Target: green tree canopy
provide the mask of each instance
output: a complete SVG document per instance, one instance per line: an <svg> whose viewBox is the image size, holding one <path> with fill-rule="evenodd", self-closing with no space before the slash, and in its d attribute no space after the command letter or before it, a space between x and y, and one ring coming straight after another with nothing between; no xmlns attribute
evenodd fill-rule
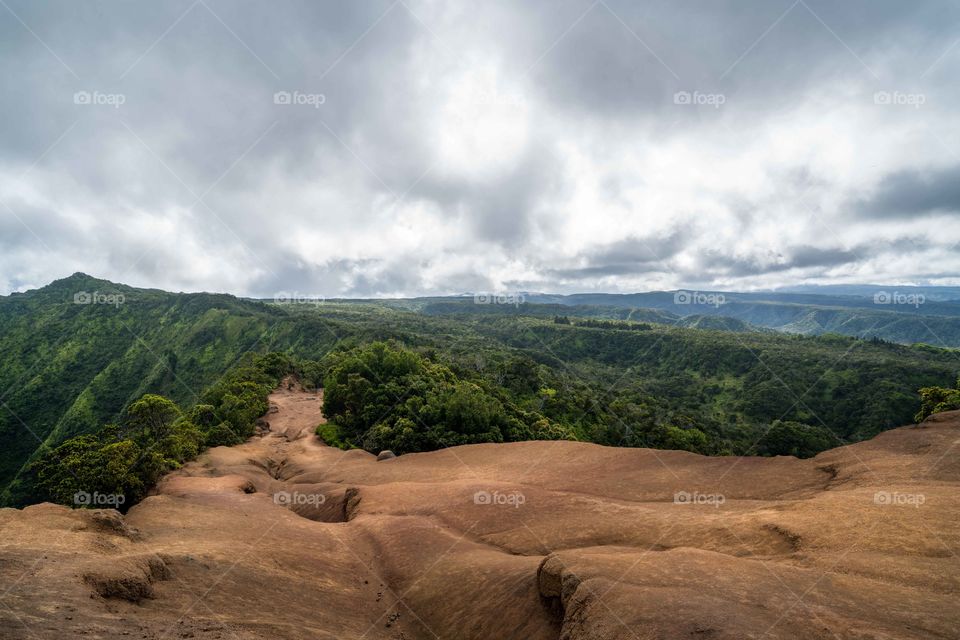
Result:
<svg viewBox="0 0 960 640"><path fill-rule="evenodd" d="M135 438L143 437L158 440L162 439L169 435L174 422L180 417L180 410L174 402L162 396L151 394L146 394L128 407L125 423L127 433Z"/></svg>

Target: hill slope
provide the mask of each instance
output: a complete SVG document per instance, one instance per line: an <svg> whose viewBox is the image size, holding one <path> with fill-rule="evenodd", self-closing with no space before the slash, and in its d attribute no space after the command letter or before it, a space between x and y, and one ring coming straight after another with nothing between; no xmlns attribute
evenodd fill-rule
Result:
<svg viewBox="0 0 960 640"><path fill-rule="evenodd" d="M250 351L266 351L281 335L291 342L291 328L282 309L225 295L203 294L179 294L128 287L76 274L41 289L0 298L0 408L0 488L7 484L35 451L117 420L126 406L146 392L163 394L186 406L193 404L201 392Z"/></svg>

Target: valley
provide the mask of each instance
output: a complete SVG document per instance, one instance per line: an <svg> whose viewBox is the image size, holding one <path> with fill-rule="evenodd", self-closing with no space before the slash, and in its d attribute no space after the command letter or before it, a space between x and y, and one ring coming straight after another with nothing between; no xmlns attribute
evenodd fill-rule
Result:
<svg viewBox="0 0 960 640"><path fill-rule="evenodd" d="M545 418L553 435L606 445L682 449L710 455L806 455L870 437L913 420L920 405L918 388L953 387L960 369L956 350L924 344L907 345L836 335L787 335L719 316L688 316L681 321L658 309L528 303L515 305L475 304L471 301L262 302L221 294L184 294L137 288L76 274L36 290L0 298L0 443L0 505L23 506L47 498L37 488L29 465L71 439L96 434L109 425L124 422L130 405L145 394L162 394L184 411L208 402L212 387L259 358L275 352L312 369L310 384L320 386L334 365L376 341L418 358L424 371L442 366L463 383L475 386L527 426ZM122 305L76 304L77 292L122 298ZM488 441L531 439L534 432L507 434L504 425ZM374 388L390 377L389 371L359 372ZM231 428L239 434L249 427L250 417L234 417ZM371 418L385 417L396 396ZM262 382L270 388L280 379L271 373ZM610 301L596 296L581 301L592 303Z"/></svg>

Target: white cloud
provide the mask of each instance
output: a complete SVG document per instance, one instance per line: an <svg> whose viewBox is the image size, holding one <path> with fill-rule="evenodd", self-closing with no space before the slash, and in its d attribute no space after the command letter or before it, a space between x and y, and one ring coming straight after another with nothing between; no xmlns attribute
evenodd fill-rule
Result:
<svg viewBox="0 0 960 640"><path fill-rule="evenodd" d="M885 1L860 7L808 3L843 40L845 47L805 11L792 12L728 73L723 75L783 10L758 2L755 11L732 11L710 2L682 8L609 1L607 7L564 2L535 5L424 2L334 5L246 6L211 0L208 6L233 29L242 44L199 4L151 48L156 39L190 4L158 6L146 17L123 5L105 13L81 6L67 14L22 1L10 5L81 78L74 77L18 22L0 25L7 52L2 63L5 147L0 151L0 293L35 286L78 270L132 284L261 295L296 289L323 295L410 295L525 286L547 291L630 290L687 286L747 288L813 281L957 281L960 202L948 186L960 153L954 74L960 53L947 51L955 35L947 26L960 10L949 2L923 12ZM76 105L70 98L79 89L123 94L122 106ZM324 94L320 107L273 104L279 90ZM723 97L719 106L674 103L678 90ZM876 102L876 92L924 97L921 105ZM926 179L937 184L936 197L921 198Z"/></svg>

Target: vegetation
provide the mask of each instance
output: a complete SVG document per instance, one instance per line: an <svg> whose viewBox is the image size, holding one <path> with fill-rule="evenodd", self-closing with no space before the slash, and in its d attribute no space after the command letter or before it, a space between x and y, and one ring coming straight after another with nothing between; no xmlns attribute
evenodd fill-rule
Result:
<svg viewBox="0 0 960 640"><path fill-rule="evenodd" d="M935 411L959 406L957 389L944 389L958 378L957 352L926 345L908 346L831 334L813 337L755 331L718 317L679 322L664 311L550 304L484 305L461 301L394 301L280 305L207 294L176 294L125 287L77 275L39 290L0 299L0 487L6 487L0 503L20 505L44 499L67 501L80 486L87 492L115 489L135 502L161 474L188 460L205 447L237 443L249 435L257 418L267 411L266 396L285 375L295 373L308 386L326 386L326 412L331 421L317 432L331 446L409 452L473 442L501 442L535 438L573 438L610 445L682 449L707 454L813 455L827 448L867 438ZM123 305L73 304L73 291L122 292Z"/></svg>
<svg viewBox="0 0 960 640"><path fill-rule="evenodd" d="M184 418L173 402L160 396L149 394L132 404L123 425L108 425L93 434L86 434L69 439L57 447L44 453L28 467L27 474L33 474L33 488L43 499L80 506L104 506L81 496L100 495L121 497L105 504L115 503L120 507L133 504L141 499L162 473L175 468L198 453L204 441L204 434L196 425Z"/></svg>
<svg viewBox="0 0 960 640"><path fill-rule="evenodd" d="M339 430L339 438L351 445L375 452L387 449L400 453L427 451L449 446L474 443L548 439L573 438L573 433L535 412L522 410L482 381L463 380L447 367L433 362L411 351L381 342L335 354L328 359L328 372L324 380L324 413Z"/></svg>
<svg viewBox="0 0 960 640"><path fill-rule="evenodd" d="M720 304L689 304L691 296L686 296L684 303L679 303L672 292L652 292L621 295L600 293L563 296L530 293L525 299L533 307L548 306L557 310L556 315L601 315L614 318L614 313L640 309L648 313L659 313L663 319L650 321L671 323L687 326L728 330L754 330L761 327L805 335L832 333L861 338L877 337L886 341L907 344L931 342L941 347L960 348L960 299L955 288L891 288L881 292L879 287L854 287L836 290L835 295L823 295L828 288L815 289L816 293L755 292L718 294L724 301ZM906 303L891 304L895 295Z"/></svg>
<svg viewBox="0 0 960 640"><path fill-rule="evenodd" d="M924 420L931 414L946 411L960 409L960 378L958 378L955 388L929 387L924 387L919 390L921 401L921 406L914 419L918 423Z"/></svg>
<svg viewBox="0 0 960 640"><path fill-rule="evenodd" d="M120 505L128 507L140 500L161 475L194 458L206 447L237 444L252 435L256 419L265 414L268 408L267 397L285 375L299 371L292 359L282 354L274 353L252 358L250 363L235 368L205 393L199 402L184 414L171 399L148 393L129 406L119 425L108 424L94 433L76 436L45 452L27 466L25 477L38 499L80 506L96 505L77 501L77 495L92 494L123 496Z"/></svg>
<svg viewBox="0 0 960 640"><path fill-rule="evenodd" d="M292 320L283 308L226 295L178 294L127 287L77 274L35 291L0 298L0 430L0 504L24 504L37 500L29 482L21 478L28 463L75 436L97 434L105 424L122 424L128 406L146 394L162 395L183 408L200 402L200 393L253 354L296 347L303 356L324 354L338 339L324 320ZM78 292L123 295L122 304L76 304L73 298ZM229 433L218 429L222 439L229 439Z"/></svg>
<svg viewBox="0 0 960 640"><path fill-rule="evenodd" d="M811 457L822 451L842 444L834 433L822 427L818 427L795 422L778 420L773 422L769 429L763 434L757 443L757 452L761 455L788 455L803 458Z"/></svg>

